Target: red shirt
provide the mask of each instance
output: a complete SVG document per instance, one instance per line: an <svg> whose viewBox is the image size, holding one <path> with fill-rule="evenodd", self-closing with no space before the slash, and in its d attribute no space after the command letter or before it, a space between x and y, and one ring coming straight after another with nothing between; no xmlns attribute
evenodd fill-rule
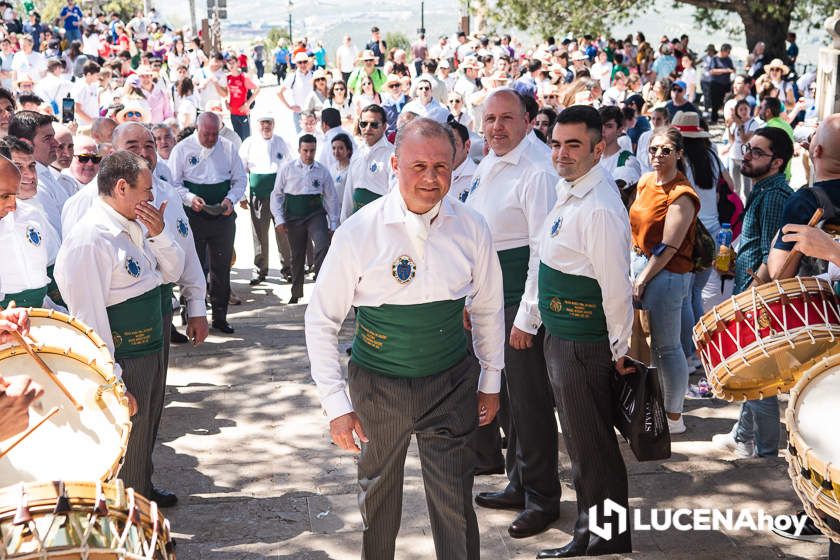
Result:
<svg viewBox="0 0 840 560"><path fill-rule="evenodd" d="M235 76L228 74L227 79L227 84L229 95L229 104L231 115L244 116L248 114L244 107L247 101L247 97L250 81L245 75L240 73L239 75Z"/></svg>

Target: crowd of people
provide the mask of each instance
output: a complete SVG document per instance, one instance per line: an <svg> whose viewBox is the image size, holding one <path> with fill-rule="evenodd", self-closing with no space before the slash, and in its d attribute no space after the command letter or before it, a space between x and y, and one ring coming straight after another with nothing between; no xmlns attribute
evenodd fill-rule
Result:
<svg viewBox="0 0 840 560"><path fill-rule="evenodd" d="M790 181L794 159L804 168L804 180L840 206L840 118L816 119L815 73L796 74L796 36L790 35L786 59L764 60L764 45L754 48L739 74L728 43L693 52L686 36L648 41L642 32L623 39L583 35L526 46L510 36L441 35L434 45L421 34L407 50L389 47L377 26L361 49L346 35L332 58L319 40L208 53L202 39L171 28L152 10L122 22L119 15L83 11L70 0L51 25L32 10L25 25L11 7L3 13L7 33L0 41L0 237L16 258L0 260L0 306L65 309L102 335L131 394L134 424L121 478L165 507L177 502L176 495L152 485L152 451L161 417L170 342L200 344L210 331L232 335L227 308L241 302L230 286L238 205L250 215L255 256L252 286L269 277L270 231L280 252L281 276L292 285L289 305L301 302L308 273L317 279L305 316L311 369L337 446L362 452L359 467L366 558L393 558L401 508L402 468L410 435L417 434L438 558L478 558L478 532L473 506L517 510L508 532L517 539L538 534L559 517L557 409L577 495L578 516L569 545L541 552L543 558L630 551L629 532L608 540L588 532L590 506L605 520L604 499L628 506L627 476L608 410L611 375L634 371L628 356L655 365L661 377L669 431L682 434L684 399L711 397L706 382L688 383L699 366L691 329L713 305L761 280L827 272L838 260L818 229L805 227L822 198ZM714 438L737 457L779 455L779 404L772 398L745 402L733 431ZM734 231L737 256L728 270L698 265L699 229L714 239L724 227ZM337 333L352 308L357 322L347 379L340 364ZM506 472L509 482L501 491L472 494L473 476ZM17 419L39 392L27 385L3 393ZM25 327L22 311L7 311L6 329ZM793 247L819 259L788 265ZM179 307L187 336L172 326ZM289 113L295 132L280 130Z"/></svg>

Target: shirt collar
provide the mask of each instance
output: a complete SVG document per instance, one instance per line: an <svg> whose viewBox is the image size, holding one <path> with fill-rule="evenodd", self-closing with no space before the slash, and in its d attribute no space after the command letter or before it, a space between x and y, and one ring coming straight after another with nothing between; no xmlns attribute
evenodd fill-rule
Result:
<svg viewBox="0 0 840 560"><path fill-rule="evenodd" d="M393 189L387 194L383 209L384 215L384 223L388 224L395 223L405 223L408 211L398 185L395 185ZM449 196L443 196L437 218L455 216L455 210Z"/></svg>
<svg viewBox="0 0 840 560"><path fill-rule="evenodd" d="M528 133L515 148L508 152L503 156L498 156L491 148L490 155L497 160L506 162L514 165L518 164L523 152L530 143Z"/></svg>
<svg viewBox="0 0 840 560"><path fill-rule="evenodd" d="M122 232L129 234L132 222L120 214L112 207L100 196L94 202L99 206L103 219L100 224L106 228L109 233L116 235Z"/></svg>
<svg viewBox="0 0 840 560"><path fill-rule="evenodd" d="M474 171L477 166L468 155L466 159L453 171L452 176L453 181L458 178L465 174L465 171Z"/></svg>
<svg viewBox="0 0 840 560"><path fill-rule="evenodd" d="M607 177L608 172L597 162L587 173L572 182L562 179L558 185L558 202L566 200L571 196L582 199L600 183L606 181L611 181L611 177Z"/></svg>

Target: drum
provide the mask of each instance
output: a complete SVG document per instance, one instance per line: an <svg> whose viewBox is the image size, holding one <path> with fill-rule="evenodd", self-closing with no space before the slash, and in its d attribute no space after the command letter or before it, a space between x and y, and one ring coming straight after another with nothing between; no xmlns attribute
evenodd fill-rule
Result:
<svg viewBox="0 0 840 560"><path fill-rule="evenodd" d="M113 376L113 363L104 361L101 340L85 326L61 314L42 314L40 310L33 310L33 336L37 341L33 349L83 409L78 411L69 398L22 346L7 346L0 351L0 374L8 380L25 374L45 389L45 394L30 410L30 428L38 424L49 413L49 418L17 444L17 436L0 442L0 453L10 449L0 460L0 486L21 482L68 479L91 480L110 480L116 476L126 449L131 425L124 383Z"/></svg>
<svg viewBox="0 0 840 560"><path fill-rule="evenodd" d="M840 349L831 355L825 356L803 374L791 392L786 415L788 435L788 451L789 475L807 513L825 535L840 544L840 440L834 431L840 423L840 408L837 403L840 392Z"/></svg>
<svg viewBox="0 0 840 560"><path fill-rule="evenodd" d="M771 282L748 290L719 304L703 316L693 330L693 337L714 394L729 401L766 398L791 389L802 372L836 344L835 340L840 334L840 312L837 298L829 282L813 277L797 277Z"/></svg>
<svg viewBox="0 0 840 560"><path fill-rule="evenodd" d="M72 559L127 560L175 560L174 549L170 536L169 522L159 512L156 504L124 487L119 479L113 484L89 482L51 482L13 485L0 490L0 559L39 559L68 560Z"/></svg>

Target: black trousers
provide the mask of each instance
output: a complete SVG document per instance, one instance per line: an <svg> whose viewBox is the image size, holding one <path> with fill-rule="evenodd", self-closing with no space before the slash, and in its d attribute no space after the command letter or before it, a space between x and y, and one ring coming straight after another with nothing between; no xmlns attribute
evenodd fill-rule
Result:
<svg viewBox="0 0 840 560"><path fill-rule="evenodd" d="M449 369L434 375L418 378L392 378L371 372L350 361L348 371L349 394L369 441L363 444L358 463L359 504L364 524L362 559L385 560L394 559L396 538L400 527L405 459L412 434L416 436L436 555L439 560L478 560L480 552L478 526L472 503L474 456L469 444L478 423L477 410L478 363L471 355Z"/></svg>
<svg viewBox="0 0 840 560"><path fill-rule="evenodd" d="M712 123L716 123L719 117L718 113L724 104L724 99L731 86L726 84L721 84L713 81L711 84L710 94L711 98L711 110L710 119Z"/></svg>
<svg viewBox="0 0 840 560"><path fill-rule="evenodd" d="M292 264L292 284L291 297L303 297L303 287L305 275L306 252L311 239L315 246L313 267L316 275L319 271L330 245L330 239L326 213L322 210L302 219L287 220L288 239L291 248Z"/></svg>
<svg viewBox="0 0 840 560"><path fill-rule="evenodd" d="M576 493L578 517L574 534L588 534L588 510L596 505L601 524L612 517L603 515L604 500L609 499L628 509L628 483L626 469L620 450L613 425L614 407L611 382L614 369L608 341L588 342L565 340L547 335L545 339L545 354L549 375L557 404L563 436L572 466L572 477ZM611 542L617 544L624 543L628 551L631 546L630 531L612 537ZM613 518L611 527L618 527Z"/></svg>
<svg viewBox="0 0 840 560"><path fill-rule="evenodd" d="M209 270L209 292L210 296L213 322L222 322L227 320L227 313L230 294L230 272L236 227L235 220L236 213L226 216L212 216L187 210L195 241L196 250L204 270Z"/></svg>
<svg viewBox="0 0 840 560"><path fill-rule="evenodd" d="M840 544L830 541L829 547L828 560L840 560Z"/></svg>

